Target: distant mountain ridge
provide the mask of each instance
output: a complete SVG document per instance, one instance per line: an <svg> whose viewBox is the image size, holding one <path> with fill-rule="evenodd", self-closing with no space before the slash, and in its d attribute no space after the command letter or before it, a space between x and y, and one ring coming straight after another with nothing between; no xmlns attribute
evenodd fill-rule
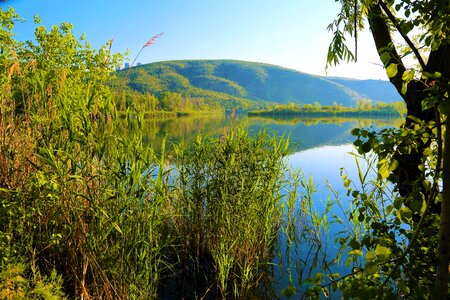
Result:
<svg viewBox="0 0 450 300"><path fill-rule="evenodd" d="M331 105L336 103L346 106L355 106L358 100L364 99L389 103L401 100L400 96L388 81L376 80L362 80L317 76L269 64L234 60L178 60L149 63L118 72L118 78L126 81L126 85L132 90L142 93L150 93L156 95L169 91L181 94L186 97L208 97L224 103L223 107L240 105L244 108L270 103L291 103L304 104L317 102L321 105Z"/></svg>

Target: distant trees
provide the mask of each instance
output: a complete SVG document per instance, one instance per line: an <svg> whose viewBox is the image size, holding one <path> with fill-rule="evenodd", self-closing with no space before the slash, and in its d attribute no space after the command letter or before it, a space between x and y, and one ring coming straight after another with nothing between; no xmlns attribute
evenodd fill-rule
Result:
<svg viewBox="0 0 450 300"><path fill-rule="evenodd" d="M317 101L313 104L307 103L302 105L294 103L274 105L266 110L257 110L249 112L249 115L290 115L295 116L299 115L303 116L332 115L361 116L367 116L376 117L380 116L395 117L403 117L405 106L402 102L388 103L384 103L380 102L373 105L370 101L363 101L358 107L346 107L336 102L332 105L320 105Z"/></svg>
<svg viewBox="0 0 450 300"><path fill-rule="evenodd" d="M139 112L159 112L163 111L168 112L181 112L204 111L222 111L223 107L216 101L202 97L195 97L185 96L180 93L174 92L162 92L157 95L147 92L143 93L127 88L121 90L117 90L114 94L116 106L117 110L122 113L128 110L131 110ZM234 103L234 105L241 105L238 103Z"/></svg>
<svg viewBox="0 0 450 300"><path fill-rule="evenodd" d="M163 92L160 98L160 102L161 108L162 110L171 111L176 111L181 109L183 100L181 94L177 93L169 92Z"/></svg>
<svg viewBox="0 0 450 300"><path fill-rule="evenodd" d="M372 105L370 100L366 99L358 99L357 102L356 106L360 109L368 109L372 108Z"/></svg>

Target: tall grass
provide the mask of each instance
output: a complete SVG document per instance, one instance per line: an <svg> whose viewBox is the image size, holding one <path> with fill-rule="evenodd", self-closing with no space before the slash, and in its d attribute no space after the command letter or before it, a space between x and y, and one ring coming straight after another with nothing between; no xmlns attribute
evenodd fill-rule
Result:
<svg viewBox="0 0 450 300"><path fill-rule="evenodd" d="M249 138L245 130L233 129L220 138L204 138L199 135L193 146L187 149L181 145L175 147L174 162L178 173L174 181L175 195L172 206L174 213L173 221L175 228L184 233L176 235L182 275L194 278L182 282L195 285L184 288L201 294L200 290L208 290L212 293L216 292L222 297L243 295L256 285L264 273L265 264L269 263L280 226L281 213L280 202L284 171L283 157L287 154L288 140L271 138L263 131L253 138Z"/></svg>
<svg viewBox="0 0 450 300"><path fill-rule="evenodd" d="M97 50L90 49L89 45L81 43L72 35L70 23L48 30L39 26L36 31L37 45L15 43L11 31L15 14L11 10L2 14L1 88L3 92L0 97L1 140L0 149L0 267L13 269L23 261L30 265L35 265L38 271L49 276L55 271L62 276L64 290L68 296L85 299L155 298L160 273L164 269L163 250L170 240L162 235L163 224L166 218L161 206L167 189L162 182L162 175L154 177L150 170L155 167L155 157L151 149L144 147L139 132L131 137L116 135L114 121L115 113L111 93L105 83L110 78L113 68L119 57L110 55L107 47Z"/></svg>
<svg viewBox="0 0 450 300"><path fill-rule="evenodd" d="M257 137L249 137L244 129L231 129L218 138L198 137L192 148L178 143L172 153L166 153L163 145L157 154L142 141L143 114L129 111L125 122L118 122L112 93L107 85L120 58L110 54L108 45L97 51L73 36L70 23L48 30L38 25L36 31L36 43L20 44L13 39L11 31L16 17L12 11L1 11L0 82L2 91L0 99L0 266L2 270L17 270L32 286L44 281L57 299L62 296L61 290L70 298L89 299L148 299L169 296L168 290L176 288L178 297L241 298L258 285L268 272L281 224L282 189L285 184L283 157L287 154L288 140L272 138L262 131ZM10 278L2 273L0 285L2 289ZM41 296L28 293L30 299Z"/></svg>

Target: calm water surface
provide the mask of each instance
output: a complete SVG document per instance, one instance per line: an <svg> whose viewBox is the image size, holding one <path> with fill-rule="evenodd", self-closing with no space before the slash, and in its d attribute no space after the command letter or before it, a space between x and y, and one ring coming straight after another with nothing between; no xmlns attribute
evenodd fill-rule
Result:
<svg viewBox="0 0 450 300"><path fill-rule="evenodd" d="M327 200L334 197L327 184L331 185L338 194L345 209L348 204L341 178L340 169L344 168L350 177L357 178L357 170L354 157L348 153L354 151L352 143L354 139L351 135L351 130L356 127L371 127L378 129L400 125L403 121L399 119L311 118L279 119L244 117L209 116L200 116L158 120L146 120L144 136L147 143L151 144L157 149L165 137L170 137L169 143L184 140L186 144L191 143L199 133L203 135L220 135L228 128L237 124L242 124L248 127L250 134L255 134L263 128L278 135L289 135L291 140L291 152L287 159L288 163L293 170L300 170L305 178L312 177L315 183L316 191L313 198L314 208L320 215L325 208ZM301 277L308 278L308 270L313 275L321 269L313 268L311 262L306 262L310 248L306 247L300 247L291 253L293 257L291 264L287 264L283 271L275 270L274 275L275 282L273 286L275 294L281 298L281 290L291 283L295 285L300 292L302 288ZM333 240L342 228L331 226L326 234L322 236L324 246L321 250L330 260L336 254L337 248ZM332 271L344 275L350 272L343 262L341 266L335 266ZM303 275L299 275L298 270L294 270L299 261L303 262ZM332 213L335 213L343 219L347 218L342 211L337 210ZM279 242L282 249L285 244L285 237L281 237ZM299 292L294 298L300 296ZM339 296L334 294L334 298Z"/></svg>

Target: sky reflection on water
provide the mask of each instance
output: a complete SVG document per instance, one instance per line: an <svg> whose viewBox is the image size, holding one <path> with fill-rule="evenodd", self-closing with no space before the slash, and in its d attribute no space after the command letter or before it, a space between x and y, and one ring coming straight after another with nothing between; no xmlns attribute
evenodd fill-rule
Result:
<svg viewBox="0 0 450 300"><path fill-rule="evenodd" d="M336 118L320 119L288 119L240 118L239 120L221 117L215 119L211 118L190 118L158 121L154 119L148 129L154 134L148 136L149 142L155 145L165 136L171 137L172 141L184 140L187 145L194 140L197 134L218 136L236 124L243 124L248 127L249 135L254 135L263 128L276 135L289 136L292 144L291 151L287 158L288 165L294 170L300 170L305 180L313 179L316 191L313 195L313 209L322 215L328 199L335 200L336 194L339 199L342 208L335 205L328 215L328 221L332 221L332 214L339 216L345 224L348 218L344 211L348 209L350 204L341 176L341 168L344 168L348 177L358 183L358 172L355 156L348 153L356 151L352 143L354 138L351 134L351 130L356 127L372 127L375 131L385 127L397 126L401 121L397 120L343 119ZM281 291L291 283L295 285L299 292L295 297L300 297L303 288L302 281L308 277L308 269L312 274L323 271L320 266L312 267L309 245L307 241L303 242L290 250L292 267L290 276L286 271L286 267L281 271L275 268L273 274L275 282L272 287L276 295L282 299ZM338 246L335 241L343 227L338 224L332 224L328 230L319 234L324 246L320 249L326 256L328 262L336 256ZM350 268L345 265L345 257L340 264L334 265L330 271L345 275L350 272ZM279 239L279 251L286 251L286 236L281 235ZM303 278L299 278L299 262L303 262ZM361 167L365 170L365 164L364 160L359 160ZM340 298L340 294L332 294L331 299ZM272 261L276 264L280 262L277 257ZM327 183L333 188L334 194L330 189ZM300 205L300 198L295 206ZM301 187L298 194L302 193Z"/></svg>

